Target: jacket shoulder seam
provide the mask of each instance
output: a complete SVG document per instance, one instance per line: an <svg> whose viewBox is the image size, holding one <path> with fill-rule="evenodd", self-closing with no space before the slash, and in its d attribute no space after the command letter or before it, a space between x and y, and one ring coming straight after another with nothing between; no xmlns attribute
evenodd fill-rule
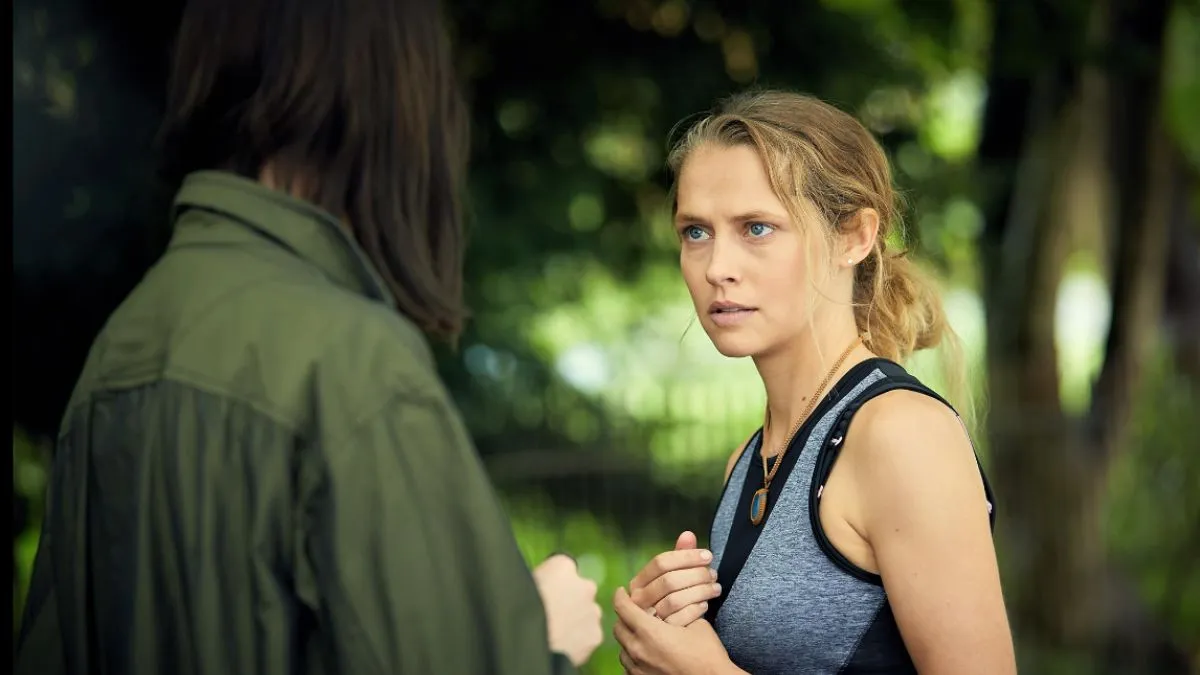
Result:
<svg viewBox="0 0 1200 675"><path fill-rule="evenodd" d="M175 366L171 366L152 377L120 380L102 380L83 397L75 402L65 413L63 425L58 435L60 439L68 434L71 426L69 421L75 411L91 402L98 397L108 394L117 394L164 382L178 385L248 407L265 418L269 422L276 424L289 433L295 435L301 430L298 420L291 419L276 408L265 401L233 391L195 371Z"/></svg>

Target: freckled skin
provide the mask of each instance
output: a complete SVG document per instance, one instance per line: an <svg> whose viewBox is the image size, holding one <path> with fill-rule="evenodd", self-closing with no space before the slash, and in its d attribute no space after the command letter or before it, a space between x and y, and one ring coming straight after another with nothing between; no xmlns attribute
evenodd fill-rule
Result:
<svg viewBox="0 0 1200 675"><path fill-rule="evenodd" d="M816 234L809 234L813 228L798 228L772 189L758 152L747 146L724 147L712 146L698 148L685 162L678 181L676 227L681 240L680 267L703 328L721 354L732 357L764 355L792 341L807 329L810 315L807 305L811 283L810 266L818 257L810 253ZM755 311L732 325L722 326L709 311L711 303L724 301L752 307Z"/></svg>

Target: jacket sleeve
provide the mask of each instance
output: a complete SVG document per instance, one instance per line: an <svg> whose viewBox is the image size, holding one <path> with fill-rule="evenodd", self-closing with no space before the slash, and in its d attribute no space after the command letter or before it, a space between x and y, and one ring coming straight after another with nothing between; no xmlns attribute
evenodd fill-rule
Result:
<svg viewBox="0 0 1200 675"><path fill-rule="evenodd" d="M549 651L544 611L531 574L518 549L509 524L464 428L446 396L413 397L401 395L370 415L346 437L306 455L300 478L302 552L297 586L331 638L331 657L340 673L487 673L532 675L575 672L568 659Z"/></svg>

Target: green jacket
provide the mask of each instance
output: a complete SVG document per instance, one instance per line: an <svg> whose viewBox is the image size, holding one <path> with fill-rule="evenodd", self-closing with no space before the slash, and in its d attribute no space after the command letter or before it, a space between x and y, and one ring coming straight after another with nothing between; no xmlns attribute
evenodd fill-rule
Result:
<svg viewBox="0 0 1200 675"><path fill-rule="evenodd" d="M40 675L98 673L261 675L301 673L537 674L571 672L566 658L549 653L543 606L512 531L419 331L391 307L389 292L337 220L319 209L230 174L203 171L188 177L177 197L175 231L167 252L110 318L91 350L61 426L47 500L47 512L18 646L17 672Z"/></svg>

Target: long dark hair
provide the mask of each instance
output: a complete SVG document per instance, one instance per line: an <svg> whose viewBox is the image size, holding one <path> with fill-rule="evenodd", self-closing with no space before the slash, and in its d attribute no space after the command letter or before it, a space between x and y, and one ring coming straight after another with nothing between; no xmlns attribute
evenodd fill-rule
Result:
<svg viewBox="0 0 1200 675"><path fill-rule="evenodd" d="M190 0L184 9L168 90L166 117L160 137L167 172L176 179L199 169L226 169L254 179L269 162L274 179L345 221L395 296L397 309L433 335L454 339L461 330L465 312L462 297L463 228L461 203L468 151L469 119L453 68L449 43L438 0Z"/></svg>

